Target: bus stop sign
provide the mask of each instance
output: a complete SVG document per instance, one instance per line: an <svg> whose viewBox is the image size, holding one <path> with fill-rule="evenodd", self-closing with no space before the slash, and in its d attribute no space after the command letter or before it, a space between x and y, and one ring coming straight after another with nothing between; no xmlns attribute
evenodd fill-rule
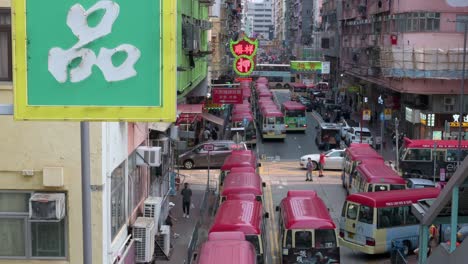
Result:
<svg viewBox="0 0 468 264"><path fill-rule="evenodd" d="M213 151L214 149L214 144L205 144L203 147L204 150L207 151Z"/></svg>

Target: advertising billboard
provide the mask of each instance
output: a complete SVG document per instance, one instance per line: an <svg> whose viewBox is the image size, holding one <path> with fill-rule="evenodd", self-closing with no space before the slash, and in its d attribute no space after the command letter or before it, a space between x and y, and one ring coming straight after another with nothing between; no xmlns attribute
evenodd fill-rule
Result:
<svg viewBox="0 0 468 264"><path fill-rule="evenodd" d="M153 121L174 122L176 117L176 1L142 1L135 3L131 1L115 0L89 1L91 0L59 1L12 0L14 53L14 116L16 120L65 120L88 121Z"/></svg>

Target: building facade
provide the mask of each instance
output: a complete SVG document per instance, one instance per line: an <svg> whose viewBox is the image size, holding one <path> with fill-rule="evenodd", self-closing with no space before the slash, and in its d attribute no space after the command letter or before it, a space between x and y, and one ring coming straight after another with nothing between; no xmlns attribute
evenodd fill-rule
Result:
<svg viewBox="0 0 468 264"><path fill-rule="evenodd" d="M0 125L2 129L0 136L0 216L0 263L83 263L82 232L80 145L80 124L72 122L44 122L14 121L11 115L0 115ZM144 202L150 196L161 197L160 225L167 216L167 201L174 187L174 143L169 137L172 123L95 122L90 124L91 179L92 257L92 263L117 263L124 258L126 263L135 263L135 258L125 254L132 251L131 233L137 217L142 216ZM179 93L179 100L185 100L186 95L195 90L206 79L207 71L206 55L208 50L207 31L210 26L208 22L208 8L210 1L198 1L178 0L178 39L178 85L171 90ZM0 0L0 104L13 104L12 40L10 0ZM31 199L42 193L57 195L64 204L62 213L55 221L36 221L30 218ZM143 146L160 146L161 167L149 166L142 161L137 149ZM184 23L191 24L184 29L190 29L191 33L183 29Z"/></svg>
<svg viewBox="0 0 468 264"><path fill-rule="evenodd" d="M345 76L343 82L352 92L351 99L356 110L362 106L370 109L375 113L383 111L382 107L377 106L377 98L381 95L384 99L384 107L393 110L393 115L403 121L402 127L411 138L455 138L457 128L447 126L448 122L453 122L453 114L459 113L458 106L460 96L463 50L462 24L453 22L467 17L468 8L450 6L446 1L424 0L401 2L370 0L366 1L348 0L342 2L343 6L341 49L341 68ZM424 118L430 114L434 119L429 128ZM363 97L368 97L369 104L363 106ZM385 126L392 131L393 121ZM466 102L464 108L466 114Z"/></svg>
<svg viewBox="0 0 468 264"><path fill-rule="evenodd" d="M261 41L268 41L273 40L274 25L273 16L273 0L265 0L261 1L251 1L247 2L247 17L250 21L251 30L252 34L250 37L258 38L260 42Z"/></svg>

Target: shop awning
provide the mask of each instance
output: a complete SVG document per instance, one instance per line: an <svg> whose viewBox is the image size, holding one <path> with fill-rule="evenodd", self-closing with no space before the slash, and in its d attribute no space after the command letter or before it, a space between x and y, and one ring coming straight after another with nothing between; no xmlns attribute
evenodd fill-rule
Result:
<svg viewBox="0 0 468 264"><path fill-rule="evenodd" d="M201 114L203 109L203 105L201 104L180 104L178 105L177 106L177 114Z"/></svg>
<svg viewBox="0 0 468 264"><path fill-rule="evenodd" d="M173 123L163 122L151 122L153 123L148 123L148 128L152 130L155 130L161 132L166 132L172 124Z"/></svg>
<svg viewBox="0 0 468 264"><path fill-rule="evenodd" d="M224 124L224 120L223 119L211 114L207 113L202 113L201 116L206 120L212 122L221 126L225 125Z"/></svg>

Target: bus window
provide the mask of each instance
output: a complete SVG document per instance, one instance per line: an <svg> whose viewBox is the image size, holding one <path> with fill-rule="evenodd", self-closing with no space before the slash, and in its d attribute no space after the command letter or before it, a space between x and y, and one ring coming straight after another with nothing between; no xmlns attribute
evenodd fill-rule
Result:
<svg viewBox="0 0 468 264"><path fill-rule="evenodd" d="M254 235L246 235L246 240L253 244L256 250L256 252L260 252L261 254L260 244L258 236Z"/></svg>
<svg viewBox="0 0 468 264"><path fill-rule="evenodd" d="M335 230L331 229L316 229L315 232L315 248L332 248L337 246Z"/></svg>
<svg viewBox="0 0 468 264"><path fill-rule="evenodd" d="M346 209L347 205L346 207L346 202L345 202L342 209L342 212L341 216L344 217L345 217Z"/></svg>
<svg viewBox="0 0 468 264"><path fill-rule="evenodd" d="M274 125L275 123L275 117L268 117L267 120L267 124L270 125Z"/></svg>
<svg viewBox="0 0 468 264"><path fill-rule="evenodd" d="M372 224L373 222L373 208L367 206L361 205L359 210L359 214L358 221L363 223Z"/></svg>
<svg viewBox="0 0 468 264"><path fill-rule="evenodd" d="M405 189L405 185L399 185L393 184L391 185L390 186L390 190L403 190Z"/></svg>
<svg viewBox="0 0 468 264"><path fill-rule="evenodd" d="M382 191L388 191L388 185L384 185L377 184L373 185L375 186L374 190L375 192Z"/></svg>
<svg viewBox="0 0 468 264"><path fill-rule="evenodd" d="M372 191L373 186L374 185L370 184L368 186L367 192L372 192L373 190Z"/></svg>
<svg viewBox="0 0 468 264"><path fill-rule="evenodd" d="M295 234L295 248L311 248L312 246L312 233L309 231L296 231Z"/></svg>
<svg viewBox="0 0 468 264"><path fill-rule="evenodd" d="M276 124L279 125L283 124L284 122L282 117L276 117Z"/></svg>
<svg viewBox="0 0 468 264"><path fill-rule="evenodd" d="M350 203L348 204L347 213L347 218L349 219L356 220L357 216L357 205Z"/></svg>
<svg viewBox="0 0 468 264"><path fill-rule="evenodd" d="M407 161L431 161L431 149L409 149L406 154L405 159Z"/></svg>
<svg viewBox="0 0 468 264"><path fill-rule="evenodd" d="M377 224L377 228L386 228L391 227L391 223L390 221L392 213L391 214L392 208L379 208L377 211L378 215Z"/></svg>
<svg viewBox="0 0 468 264"><path fill-rule="evenodd" d="M446 161L457 161L458 159L458 150L456 149L448 149L447 152ZM462 162L467 155L468 153L468 150L462 150L461 157ZM440 161L439 158L438 160Z"/></svg>
<svg viewBox="0 0 468 264"><path fill-rule="evenodd" d="M286 235L286 246L287 248L291 248L292 246L292 233L291 235L292 231L291 230L287 230Z"/></svg>

